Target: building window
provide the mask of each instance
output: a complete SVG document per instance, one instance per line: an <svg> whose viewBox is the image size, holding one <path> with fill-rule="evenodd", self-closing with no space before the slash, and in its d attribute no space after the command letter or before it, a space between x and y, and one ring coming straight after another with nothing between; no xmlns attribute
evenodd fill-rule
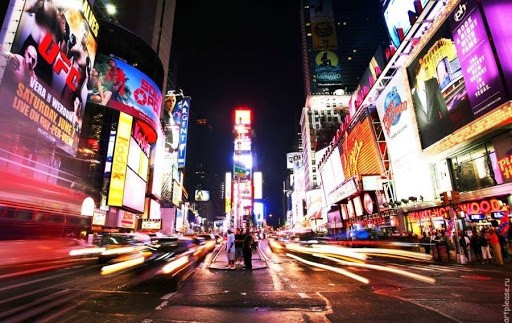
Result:
<svg viewBox="0 0 512 323"><path fill-rule="evenodd" d="M451 158L451 169L453 174L454 186L455 190L460 191L471 191L493 186L503 183L503 180L495 175L499 168L494 147L490 141L486 143L475 147L468 151Z"/></svg>

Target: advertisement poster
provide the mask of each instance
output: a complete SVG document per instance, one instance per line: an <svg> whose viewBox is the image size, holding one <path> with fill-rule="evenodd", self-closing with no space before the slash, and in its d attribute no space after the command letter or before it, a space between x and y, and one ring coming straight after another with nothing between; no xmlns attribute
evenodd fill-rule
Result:
<svg viewBox="0 0 512 323"><path fill-rule="evenodd" d="M463 3L460 3L450 15L450 22L455 44L459 58L469 98L474 116L478 117L495 108L505 102L506 98L498 69L480 10L476 0L468 0Z"/></svg>
<svg viewBox="0 0 512 323"><path fill-rule="evenodd" d="M331 51L320 51L316 53L315 62L315 73L316 83L320 85L332 85L337 84L342 82L341 71L341 67L338 56L335 52Z"/></svg>
<svg viewBox="0 0 512 323"><path fill-rule="evenodd" d="M188 132L189 114L190 98L186 97L179 102L175 113L177 113L180 121L180 127L178 145L178 168L184 168L186 161L186 156L187 138Z"/></svg>
<svg viewBox="0 0 512 323"><path fill-rule="evenodd" d="M414 108L412 104L406 78L405 71L401 69L389 83L376 100L375 104L383 129L392 166L396 193L398 197L419 196L433 197L433 191L430 185L417 185L417 183L428 183L430 171L428 165L421 156L421 146L414 113Z"/></svg>
<svg viewBox="0 0 512 323"><path fill-rule="evenodd" d="M93 69L91 73L92 79L88 84L89 88L87 99L90 102L107 106L126 113L143 122L142 126L150 144L156 142L156 130L159 125L162 96L160 89L151 79L134 67L117 58L99 54L96 59Z"/></svg>
<svg viewBox="0 0 512 323"><path fill-rule="evenodd" d="M384 16L385 20L391 40L392 45L398 48L405 37L410 30L412 26L423 10L423 9L429 0L390 0L384 12Z"/></svg>
<svg viewBox="0 0 512 323"><path fill-rule="evenodd" d="M423 150L475 119L469 103L467 91L457 51L448 24L445 22L434 35L421 51L408 68L409 80Z"/></svg>
<svg viewBox="0 0 512 323"><path fill-rule="evenodd" d="M331 0L311 0L309 3L309 11L311 24L312 44L314 50L334 50L338 49L334 13Z"/></svg>
<svg viewBox="0 0 512 323"><path fill-rule="evenodd" d="M357 123L348 135L345 136L345 140L341 143L340 152L345 178L350 178L354 176L369 174L383 174L383 167L380 154L377 148L371 124L369 118L366 117Z"/></svg>
<svg viewBox="0 0 512 323"><path fill-rule="evenodd" d="M97 46L96 41L98 26L96 19L92 14L86 17L74 6L67 7L63 1L59 7L53 2L37 1L27 1L23 9L16 34L10 51L2 50L2 54L6 60L6 66L0 90L0 99L5 103L0 110L0 124L3 132L19 133L33 141L36 138L44 140L72 156L76 156L78 140L81 130L87 90L86 86L95 58ZM88 2L84 0L83 8L89 7Z"/></svg>
<svg viewBox="0 0 512 323"><path fill-rule="evenodd" d="M499 63L502 69L508 91L509 99L512 94L512 60L509 58L512 57L512 28L510 28L511 21L512 3L510 0L483 0L481 1L486 19L490 30L493 43L496 49L497 55L500 59Z"/></svg>

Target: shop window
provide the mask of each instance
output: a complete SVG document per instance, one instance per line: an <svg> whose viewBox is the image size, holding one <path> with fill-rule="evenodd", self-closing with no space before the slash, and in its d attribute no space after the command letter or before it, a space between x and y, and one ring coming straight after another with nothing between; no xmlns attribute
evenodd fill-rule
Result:
<svg viewBox="0 0 512 323"><path fill-rule="evenodd" d="M487 143L476 147L451 159L455 191L467 191L476 190L497 185L498 183L495 176L495 170L498 165L497 164L494 149L491 143Z"/></svg>

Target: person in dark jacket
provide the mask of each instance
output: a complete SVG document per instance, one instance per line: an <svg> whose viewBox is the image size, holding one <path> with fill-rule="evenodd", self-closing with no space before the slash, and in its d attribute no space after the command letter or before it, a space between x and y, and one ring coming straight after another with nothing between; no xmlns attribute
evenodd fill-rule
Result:
<svg viewBox="0 0 512 323"><path fill-rule="evenodd" d="M252 270L252 252L253 236L249 228L246 229L246 234L244 235L243 248L244 268L247 270Z"/></svg>
<svg viewBox="0 0 512 323"><path fill-rule="evenodd" d="M472 233L472 235L470 239L470 245L475 255L475 259L477 263L479 263L483 261L482 256L482 252L480 242L479 233L477 230L473 230Z"/></svg>

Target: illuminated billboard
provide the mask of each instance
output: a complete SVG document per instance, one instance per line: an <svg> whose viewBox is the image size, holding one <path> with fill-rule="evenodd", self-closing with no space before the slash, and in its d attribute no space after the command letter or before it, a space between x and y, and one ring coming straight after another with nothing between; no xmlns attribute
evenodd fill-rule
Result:
<svg viewBox="0 0 512 323"><path fill-rule="evenodd" d="M309 0L309 13L311 24L312 45L314 50L335 50L338 48L334 14L331 0L321 0L323 1Z"/></svg>
<svg viewBox="0 0 512 323"><path fill-rule="evenodd" d="M318 51L315 55L315 61L314 76L317 84L322 85L334 85L342 83L341 70L341 65L338 54L332 51Z"/></svg>
<svg viewBox="0 0 512 323"><path fill-rule="evenodd" d="M371 123L369 118L367 115L357 122L341 143L340 152L345 178L349 178L355 176L369 174L383 174L383 167L379 151L376 145Z"/></svg>
<svg viewBox="0 0 512 323"><path fill-rule="evenodd" d="M11 48L3 47L2 54L6 59L5 70L0 88L0 100L5 104L0 111L0 125L3 132L10 132L25 135L33 140L43 140L72 156L76 156L79 136L81 132L90 69L95 59L97 47L96 40L98 24L86 0L81 8L87 10L87 14L66 2L61 2L58 6L52 2L26 1Z"/></svg>
<svg viewBox="0 0 512 323"><path fill-rule="evenodd" d="M188 130L189 116L190 98L186 97L177 103L176 112L181 120L180 125L178 144L178 168L185 168L186 158L187 142Z"/></svg>
<svg viewBox="0 0 512 323"><path fill-rule="evenodd" d="M247 109L240 109L240 108L235 110L235 124L238 125L246 125L250 126L251 124L251 110Z"/></svg>
<svg viewBox="0 0 512 323"><path fill-rule="evenodd" d="M262 199L263 197L262 188L263 190L263 182L262 173L260 172L254 172L253 176L254 188L254 199Z"/></svg>
<svg viewBox="0 0 512 323"><path fill-rule="evenodd" d="M232 190L232 175L230 172L226 172L225 175L225 212L227 213L231 211Z"/></svg>
<svg viewBox="0 0 512 323"><path fill-rule="evenodd" d="M428 164L422 157L421 146L416 124L410 91L406 79L405 71L402 69L397 72L394 77L383 90L375 102L375 104L382 126L393 171L393 178L396 194L400 198L406 198L410 196L418 196L433 197L434 192L431 185L418 185L418 183L430 183L430 170ZM373 187L367 191L381 190L382 188Z"/></svg>
<svg viewBox="0 0 512 323"><path fill-rule="evenodd" d="M210 200L210 192L206 190L195 190L194 197L195 201L201 202L205 202Z"/></svg>
<svg viewBox="0 0 512 323"><path fill-rule="evenodd" d="M127 207L139 212L144 212L145 196L148 170L149 166L149 146L142 130L134 121L132 116L124 113L120 113L113 154L110 159L111 163L105 171L106 174L110 173L110 181L108 197L108 205L120 207ZM107 164L109 159L109 152L107 155ZM110 143L109 150L112 149Z"/></svg>
<svg viewBox="0 0 512 323"><path fill-rule="evenodd" d="M476 0L468 0L463 3L459 4L450 16L450 21L455 44L459 58L469 98L474 116L478 117L502 104L506 101L506 96L498 68L487 32L485 27L483 18ZM491 20L491 25L495 22Z"/></svg>
<svg viewBox="0 0 512 323"><path fill-rule="evenodd" d="M509 94L512 95L512 60L509 58L512 57L512 48L511 44L512 34L512 28L510 28L510 12L512 12L512 3L508 0L482 0L483 9L491 33L490 37L493 41L506 84Z"/></svg>
<svg viewBox="0 0 512 323"><path fill-rule="evenodd" d="M124 189L126 178L127 163L129 152L129 148L133 118L125 113L121 113L119 119L113 156L111 170L111 174L108 198L108 205L115 206L122 206L123 204Z"/></svg>
<svg viewBox="0 0 512 323"><path fill-rule="evenodd" d="M294 152L290 153L287 153L287 169L296 169L301 167L302 165L302 153L300 152Z"/></svg>
<svg viewBox="0 0 512 323"><path fill-rule="evenodd" d="M237 151L251 151L251 140L248 138L242 138L240 139L235 139L234 146L235 153Z"/></svg>
<svg viewBox="0 0 512 323"><path fill-rule="evenodd" d="M90 83L90 90L87 101L107 106L126 113L143 122L142 126L150 129L145 129L149 142L153 144L156 140L156 130L159 126L160 112L162 104L162 95L159 87L147 76L131 65L115 57L98 54L94 65L94 69L91 71L92 79Z"/></svg>
<svg viewBox="0 0 512 323"><path fill-rule="evenodd" d="M410 30L412 26L423 10L423 9L429 0L390 0L387 5L384 12L384 17L392 43L397 49Z"/></svg>
<svg viewBox="0 0 512 323"><path fill-rule="evenodd" d="M437 31L421 51L408 68L409 80L416 117L421 140L422 148L426 148L465 125L474 119L473 113L469 103L467 91L457 51L448 25L446 21Z"/></svg>

